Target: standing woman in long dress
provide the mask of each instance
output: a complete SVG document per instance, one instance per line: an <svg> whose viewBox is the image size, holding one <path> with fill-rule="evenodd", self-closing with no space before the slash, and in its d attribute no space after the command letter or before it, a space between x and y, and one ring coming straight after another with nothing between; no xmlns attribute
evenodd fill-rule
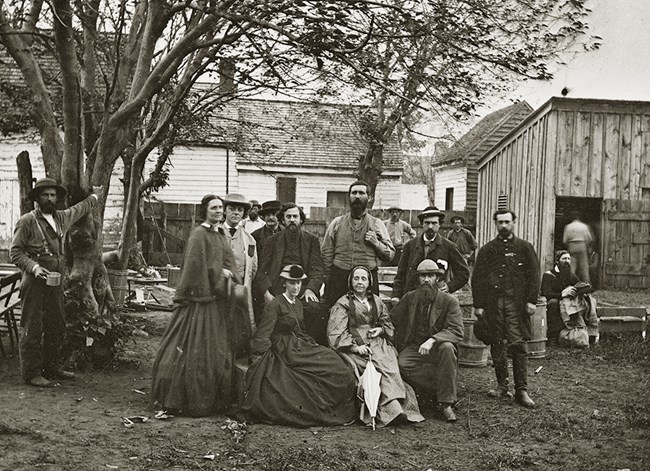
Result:
<svg viewBox="0 0 650 471"><path fill-rule="evenodd" d="M391 342L394 336L394 328L385 305L378 296L372 293L372 275L365 266L357 266L352 269L348 280L349 292L340 298L331 309L327 333L330 346L350 359L360 376L364 371L371 355L371 359L381 376L380 386L381 392L376 420L378 426L385 426L399 417L412 422L422 422L424 418L420 412L415 393L412 387L403 381L400 375L396 349ZM365 424L371 424L371 419L366 408L362 406L360 418Z"/></svg>
<svg viewBox="0 0 650 471"><path fill-rule="evenodd" d="M218 225L223 216L223 202L214 195L206 195L201 202L199 213L204 222L192 231L185 249L181 275L174 299L174 311L162 339L153 367L151 393L152 406L182 415L193 416L205 416L230 406L232 402L233 353L226 288L227 280L234 277L234 257L227 241Z"/></svg>
<svg viewBox="0 0 650 471"><path fill-rule="evenodd" d="M280 275L284 282L285 291L266 305L251 343L253 362L246 379L246 392L241 408L245 415L266 422L304 427L320 425L338 425L352 422L356 416L355 397L356 383L354 375L341 357L334 351L318 344L304 332L302 302L298 299L303 279L308 278L300 265L286 265Z"/></svg>

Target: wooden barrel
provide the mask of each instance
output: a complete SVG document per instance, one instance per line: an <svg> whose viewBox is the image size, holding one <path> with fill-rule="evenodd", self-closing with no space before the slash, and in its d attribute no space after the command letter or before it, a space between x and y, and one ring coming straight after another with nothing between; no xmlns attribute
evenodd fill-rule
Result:
<svg viewBox="0 0 650 471"><path fill-rule="evenodd" d="M535 313L531 318L531 340L527 341L528 347L528 356L531 358L543 358L546 356L547 334L547 321L546 304L547 302L545 297L540 297L538 300Z"/></svg>
<svg viewBox="0 0 650 471"><path fill-rule="evenodd" d="M458 347L458 362L460 366L467 367L485 367L487 364L488 354L489 348L482 342L475 337L474 332L474 323L476 322L476 318L463 317L464 332L464 336Z"/></svg>
<svg viewBox="0 0 650 471"><path fill-rule="evenodd" d="M124 306L124 302L128 289L127 276L128 270L121 270L107 269L109 280L110 285L115 301L117 307L120 308Z"/></svg>
<svg viewBox="0 0 650 471"><path fill-rule="evenodd" d="M169 267L167 270L167 283L169 287L175 288L177 287L180 280L180 277L181 271L180 267Z"/></svg>

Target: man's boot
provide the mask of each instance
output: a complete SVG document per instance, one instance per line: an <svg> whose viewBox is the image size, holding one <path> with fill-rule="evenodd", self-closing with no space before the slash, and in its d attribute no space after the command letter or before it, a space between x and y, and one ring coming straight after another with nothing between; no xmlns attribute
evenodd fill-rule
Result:
<svg viewBox="0 0 650 471"><path fill-rule="evenodd" d="M513 373L515 384L515 401L519 404L525 407L531 408L535 407L535 404L529 396L527 392L527 358L526 345L523 341L512 346Z"/></svg>
<svg viewBox="0 0 650 471"><path fill-rule="evenodd" d="M520 390L516 390L515 395L515 401L519 404L525 407L529 408L533 408L536 406L535 402L531 399L526 390L522 389Z"/></svg>
<svg viewBox="0 0 650 471"><path fill-rule="evenodd" d="M33 386L46 388L47 387L51 387L52 385L51 381L50 381L39 375L28 380L28 384L32 385Z"/></svg>
<svg viewBox="0 0 650 471"><path fill-rule="evenodd" d="M457 418L452 408L452 405L447 403L441 403L439 406L439 410L442 417L446 422L456 422Z"/></svg>
<svg viewBox="0 0 650 471"><path fill-rule="evenodd" d="M491 345L491 353L496 377L498 385L496 389L492 389L487 392L488 396L494 398L503 397L510 398L513 396L509 391L508 366L507 351L503 342L499 342Z"/></svg>

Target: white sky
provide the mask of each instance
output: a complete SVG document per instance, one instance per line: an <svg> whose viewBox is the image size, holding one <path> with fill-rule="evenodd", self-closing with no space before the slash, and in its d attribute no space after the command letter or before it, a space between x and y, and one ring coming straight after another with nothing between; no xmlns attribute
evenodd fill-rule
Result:
<svg viewBox="0 0 650 471"><path fill-rule="evenodd" d="M586 5L593 10L587 21L590 26L590 34L602 37L602 45L599 50L579 55L566 65L559 68L550 82L525 82L507 98L527 100L535 110L552 96L561 96L561 90L565 87L569 90L568 97L581 98L600 98L650 101L650 0L591 0ZM486 108L486 112L508 105L508 101L496 100Z"/></svg>

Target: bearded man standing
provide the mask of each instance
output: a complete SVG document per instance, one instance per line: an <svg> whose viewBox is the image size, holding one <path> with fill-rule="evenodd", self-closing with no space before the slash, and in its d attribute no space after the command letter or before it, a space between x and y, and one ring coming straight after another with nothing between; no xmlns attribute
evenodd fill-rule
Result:
<svg viewBox="0 0 650 471"><path fill-rule="evenodd" d="M368 214L367 209L369 198L369 185L362 181L356 181L350 185L348 192L350 212L333 220L328 227L323 239L322 246L326 284L325 289L326 304L331 307L336 301L348 291L348 277L352 268L358 265L364 266L370 270L373 280L377 280L378 265L380 260L388 263L394 256L395 250L385 225L381 220ZM375 294L379 294L378 284L374 283L372 289Z"/></svg>
<svg viewBox="0 0 650 471"><path fill-rule="evenodd" d="M319 295L324 279L324 267L318 238L302 229L306 216L300 207L293 202L284 204L278 215L284 229L266 240L260 260L258 275L255 281L258 291L262 294L265 305L269 303L276 296L284 292L283 279L279 276L286 265L301 265L307 277L303 282L299 295L302 301L305 326L309 335L322 345L326 345L326 322L321 313Z"/></svg>
<svg viewBox="0 0 650 471"><path fill-rule="evenodd" d="M540 272L537 254L530 243L517 237L513 233L516 216L511 210L503 209L495 212L493 217L498 233L497 237L483 246L478 253L471 283L475 314L479 319L484 316L494 341L491 345L491 353L498 385L497 389L488 391L490 397L513 397L509 391L508 368L508 352L512 357L513 373L515 385L515 401L521 405L531 408L536 406L527 393L527 342L531 337L531 316L535 313L539 290Z"/></svg>
<svg viewBox="0 0 650 471"><path fill-rule="evenodd" d="M29 194L30 198L38 204L38 208L20 217L16 226L10 251L11 261L22 270L21 295L21 333L19 344L21 372L23 380L28 384L39 387L52 387L51 380L75 378L73 373L62 370L59 361L59 354L65 334L62 279L65 268L64 244L67 232L77 221L90 212L98 200L97 194L101 194L103 187L93 187L93 193L84 200L65 210L56 210L58 202L64 198L66 191L51 178L38 180ZM48 279L48 275L59 273L58 283Z"/></svg>

